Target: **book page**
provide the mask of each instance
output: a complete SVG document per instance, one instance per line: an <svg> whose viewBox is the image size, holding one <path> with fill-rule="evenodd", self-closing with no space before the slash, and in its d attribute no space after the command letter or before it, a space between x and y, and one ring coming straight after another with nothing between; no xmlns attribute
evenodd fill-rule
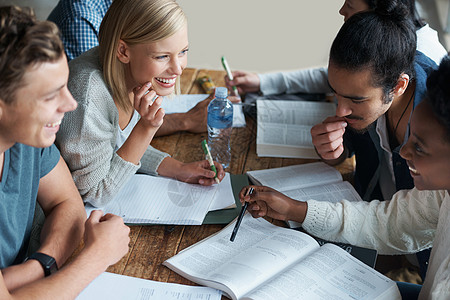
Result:
<svg viewBox="0 0 450 300"><path fill-rule="evenodd" d="M317 201L338 202L344 199L350 201L362 201L360 196L349 182L345 181L346 182L342 181L337 183L323 184L316 186L301 188L294 189L283 191L284 194L293 199L301 201L307 201L312 199ZM301 227L301 223L293 221L287 221L290 228L294 228Z"/></svg>
<svg viewBox="0 0 450 300"><path fill-rule="evenodd" d="M349 201L363 201L359 195L350 183L346 181L342 181L337 183L322 184L318 186L314 186L302 188L287 190L283 193L288 196L296 200L302 201L306 201L312 199L319 201L338 202L341 200L345 199Z"/></svg>
<svg viewBox="0 0 450 300"><path fill-rule="evenodd" d="M242 299L260 300L305 299L311 300L318 299L324 300L335 299L357 299L361 300L384 299L401 299L400 295L396 286L395 282L361 262L337 246L332 244L326 244L317 251L302 259L290 268L259 286Z"/></svg>
<svg viewBox="0 0 450 300"><path fill-rule="evenodd" d="M148 280L111 273L105 272L99 276L85 288L75 300L109 299L107 300L121 300L125 299L132 300L190 300L194 299L215 300L220 300L222 293L218 290L206 287L192 286Z"/></svg>
<svg viewBox="0 0 450 300"><path fill-rule="evenodd" d="M311 127L321 122L326 118L335 114L336 110L336 106L334 103L313 101L305 101L265 100L257 99L258 121L265 124L269 123L274 124L284 124L303 125Z"/></svg>
<svg viewBox="0 0 450 300"><path fill-rule="evenodd" d="M180 95L176 95L172 97L164 97L161 107L164 109L166 114L177 113L184 113L188 111L201 101L202 101L209 97L209 94L184 94ZM238 105L233 105L233 127L244 127L246 124L245 118L242 106Z"/></svg>
<svg viewBox="0 0 450 300"><path fill-rule="evenodd" d="M312 126L299 125L281 124L258 124L257 131L257 142L260 146L271 145L275 145L280 147L285 146L293 146L305 148L312 148L312 138L310 132Z"/></svg>
<svg viewBox="0 0 450 300"><path fill-rule="evenodd" d="M151 176L143 174L135 174L131 178L119 192L105 207L101 208L105 213L112 213L122 217L125 223L139 223L187 225L200 225L209 210L210 205L214 198L217 189L217 185L209 186L203 186L196 184L191 184L164 177ZM86 204L86 209L88 216L95 208Z"/></svg>
<svg viewBox="0 0 450 300"><path fill-rule="evenodd" d="M293 230L276 226L261 218L255 220L250 214L246 214L242 222L234 242L229 242L235 221L218 233L186 249L163 263L165 265L189 279L195 282L223 290L231 297L235 299L240 297L301 257L319 248L317 242L309 235Z"/></svg>
<svg viewBox="0 0 450 300"><path fill-rule="evenodd" d="M265 100L257 99L257 152L258 156L311 158L318 158L313 146L310 131L313 126L323 121L326 117L334 115L336 107L334 103L311 101L303 101Z"/></svg>
<svg viewBox="0 0 450 300"><path fill-rule="evenodd" d="M304 164L284 167L261 170L249 171L247 174L252 182L259 185L268 186L277 190L283 192L316 185L323 186L330 183L342 181L342 176L338 170L322 162L318 162L314 163Z"/></svg>

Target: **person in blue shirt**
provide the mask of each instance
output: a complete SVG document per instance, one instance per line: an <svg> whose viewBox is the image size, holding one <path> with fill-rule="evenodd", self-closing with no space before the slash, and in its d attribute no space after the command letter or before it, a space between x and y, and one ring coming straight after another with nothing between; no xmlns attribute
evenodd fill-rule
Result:
<svg viewBox="0 0 450 300"><path fill-rule="evenodd" d="M60 0L47 19L57 24L60 29L62 37L61 37L68 60L72 60L84 52L98 45L98 34L101 22L113 0Z"/></svg>
<svg viewBox="0 0 450 300"><path fill-rule="evenodd" d="M75 109L78 105L68 90L67 83L69 70L57 27L53 23L37 21L31 11L12 6L0 8L0 229L0 299L55 299L63 295L72 299L97 276L128 252L129 230L120 217L96 211L87 220L82 201L67 166L54 145L55 137L64 114ZM37 199L45 214L45 221L41 232L39 249L27 257L27 251ZM85 247L73 261L63 267L66 261L80 242L84 234Z"/></svg>

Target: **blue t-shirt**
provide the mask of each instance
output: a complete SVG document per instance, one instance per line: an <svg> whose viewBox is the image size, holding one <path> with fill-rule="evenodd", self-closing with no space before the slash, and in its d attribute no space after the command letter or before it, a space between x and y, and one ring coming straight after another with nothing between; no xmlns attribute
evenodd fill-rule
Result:
<svg viewBox="0 0 450 300"><path fill-rule="evenodd" d="M16 144L4 153L4 161L2 179L0 185L0 269L7 267L14 264L20 263L24 260L30 236L31 228L33 220L37 194L40 179L50 172L57 164L60 158L60 154L57 148L53 145L48 148L36 148L20 144Z"/></svg>

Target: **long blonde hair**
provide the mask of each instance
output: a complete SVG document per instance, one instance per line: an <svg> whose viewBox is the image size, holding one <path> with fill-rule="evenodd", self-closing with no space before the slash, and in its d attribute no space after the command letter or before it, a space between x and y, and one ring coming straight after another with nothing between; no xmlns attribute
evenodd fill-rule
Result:
<svg viewBox="0 0 450 300"><path fill-rule="evenodd" d="M130 46L138 44L156 42L168 38L184 27L187 23L186 17L180 6L173 0L114 0L102 21L99 32L99 46L100 58L102 65L104 78L109 87L118 106L127 111L131 110L132 106L128 98L128 94L125 77L125 66L117 57L117 48L121 39Z"/></svg>

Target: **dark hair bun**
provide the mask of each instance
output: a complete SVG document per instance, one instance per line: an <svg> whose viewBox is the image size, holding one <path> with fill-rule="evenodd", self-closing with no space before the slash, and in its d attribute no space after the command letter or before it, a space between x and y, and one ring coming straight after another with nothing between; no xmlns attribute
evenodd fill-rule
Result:
<svg viewBox="0 0 450 300"><path fill-rule="evenodd" d="M402 1L398 0L379 0L374 10L374 11L380 15L385 16L397 21L401 21L405 19L410 18L408 9Z"/></svg>

